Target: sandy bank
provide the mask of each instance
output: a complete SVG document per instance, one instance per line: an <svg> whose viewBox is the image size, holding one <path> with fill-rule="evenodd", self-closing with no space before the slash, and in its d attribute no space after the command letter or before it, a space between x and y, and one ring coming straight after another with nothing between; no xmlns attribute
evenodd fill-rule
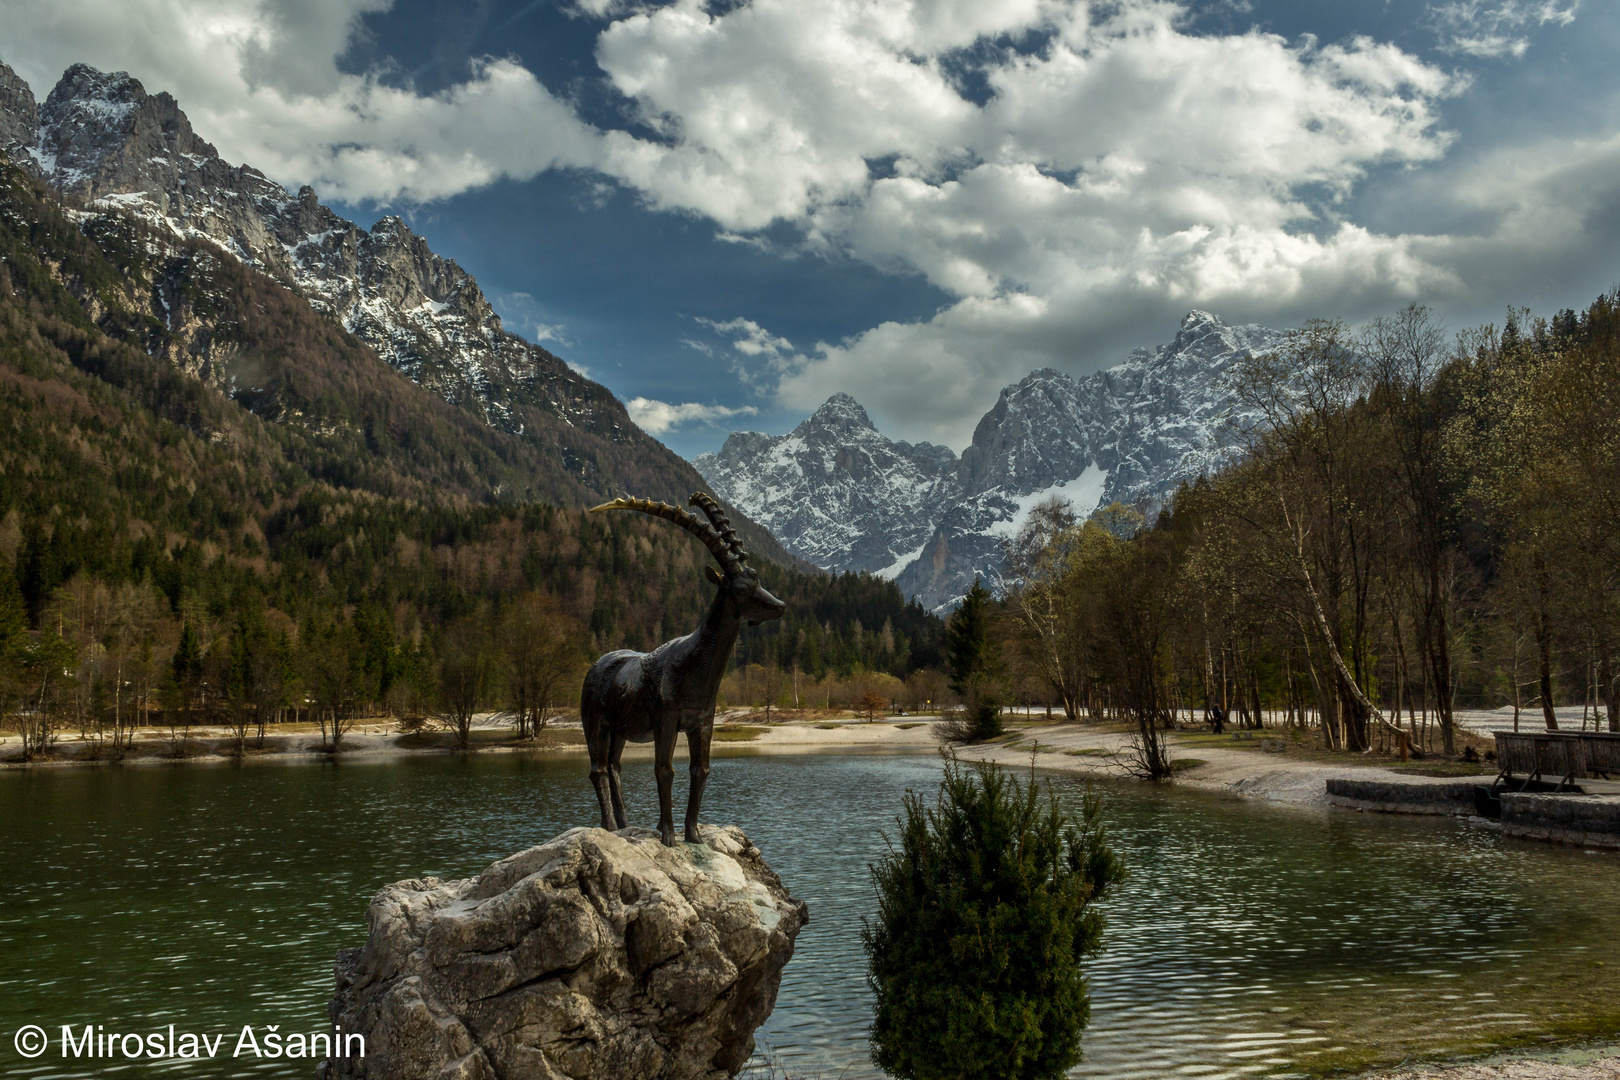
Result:
<svg viewBox="0 0 1620 1080"><path fill-rule="evenodd" d="M1609 1043L1595 1046L1575 1047L1552 1051L1507 1054L1473 1062L1421 1066L1415 1069L1369 1074L1362 1080L1620 1080L1620 1048Z"/></svg>
<svg viewBox="0 0 1620 1080"><path fill-rule="evenodd" d="M1418 761L1394 768L1376 760L1339 754L1331 761L1315 760L1311 749L1292 742L1282 754L1261 750L1261 739L1273 740L1278 732L1268 731L1218 737L1196 733L1173 733L1168 736L1172 759L1188 767L1178 769L1172 784L1283 804L1327 806L1326 781L1330 778L1384 779L1415 784L1456 782L1458 776L1428 777L1414 771L1423 767ZM1032 725L995 744L964 747L957 751L963 759L992 761L1009 766L1029 766L1033 752L1036 767L1086 775L1127 776L1122 762L1130 755L1131 736L1127 733L1101 730L1092 724ZM1487 764L1475 767L1488 781L1495 771Z"/></svg>

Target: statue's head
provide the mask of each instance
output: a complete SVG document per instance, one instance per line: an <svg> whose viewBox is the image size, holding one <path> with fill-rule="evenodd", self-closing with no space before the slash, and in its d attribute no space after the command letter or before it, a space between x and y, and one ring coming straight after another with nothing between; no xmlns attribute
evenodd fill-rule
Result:
<svg viewBox="0 0 1620 1080"><path fill-rule="evenodd" d="M707 577L721 589L723 595L736 605L738 617L753 625L777 619L783 615L786 605L761 585L753 568L744 566L737 573L726 575L710 566L705 568Z"/></svg>
<svg viewBox="0 0 1620 1080"><path fill-rule="evenodd" d="M645 499L623 498L592 508L592 513L614 509L632 510L668 520L694 534L710 551L719 565L705 567L706 575L720 590L720 594L734 609L737 616L753 625L780 618L785 610L786 604L774 596L760 584L757 571L747 564L748 552L743 549L740 538L716 500L706 493L698 492L690 496L689 503L703 512L703 519L685 509Z"/></svg>

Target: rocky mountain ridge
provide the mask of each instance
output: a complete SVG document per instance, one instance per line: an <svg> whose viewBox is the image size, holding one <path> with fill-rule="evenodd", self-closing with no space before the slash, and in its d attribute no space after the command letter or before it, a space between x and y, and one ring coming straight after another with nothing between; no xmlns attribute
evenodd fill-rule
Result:
<svg viewBox="0 0 1620 1080"><path fill-rule="evenodd" d="M787 436L733 433L718 453L702 455L694 463L716 491L770 527L791 552L830 569L873 572L895 580L906 594L939 611L953 606L977 575L996 582L1002 566L1002 540L1018 530L1033 505L1053 496L1067 498L1082 515L1112 502L1157 502L1222 459L1231 444L1222 423L1235 418L1227 374L1237 359L1279 346L1285 335L1258 325L1231 326L1210 313L1194 310L1184 317L1173 339L1153 350L1139 349L1118 365L1079 379L1052 369L1038 370L1002 391L959 459L942 448L893 442L877 431L855 399L838 393Z"/></svg>
<svg viewBox="0 0 1620 1080"><path fill-rule="evenodd" d="M230 165L196 132L172 95L151 92L125 72L105 73L80 63L68 69L40 105L26 82L0 63L0 152L61 198L80 228L92 234L124 233L132 220L148 231L128 249L131 261L183 261L206 272L207 256L186 247L199 242L286 286L423 390L475 417L494 434L518 440L527 448L500 450L500 439L489 445L502 471L536 479L515 489L511 476L469 476L459 490L488 497L551 498L574 502L632 492L680 501L703 481L687 463L636 427L617 398L546 350L509 333L471 275L453 261L442 258L399 217L383 217L368 231L325 207L308 186L293 194L248 165ZM229 338L197 317L199 307L198 274L151 274L152 296L140 300L163 325L158 335L175 360L229 395L251 398L269 391L228 361ZM754 550L782 559L787 555L751 523L738 522ZM273 408L260 414L286 421Z"/></svg>
<svg viewBox="0 0 1620 1080"><path fill-rule="evenodd" d="M148 93L139 81L122 72L105 73L80 63L70 68L38 107L26 83L0 64L0 140L11 159L84 208L83 219L124 212L178 238L210 240L242 262L290 286L415 382L508 433L522 436L547 419L618 442L656 443L637 429L612 393L575 372L550 352L508 333L474 279L452 260L442 259L399 217L384 217L369 231L335 214L307 186L293 195L249 165L230 166L196 132L172 95ZM587 448L563 448L564 465L591 484L592 456Z"/></svg>

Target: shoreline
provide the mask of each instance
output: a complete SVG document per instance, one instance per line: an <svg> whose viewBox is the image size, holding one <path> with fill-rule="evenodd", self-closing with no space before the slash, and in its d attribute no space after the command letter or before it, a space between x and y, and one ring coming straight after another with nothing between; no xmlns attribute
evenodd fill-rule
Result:
<svg viewBox="0 0 1620 1080"><path fill-rule="evenodd" d="M1487 783L1495 776L1495 767L1487 763L1470 764L1434 759L1402 763L1383 757L1320 751L1303 740L1287 738L1281 731L1267 730L1230 732L1221 736L1185 730L1166 733L1175 773L1165 784L1280 805L1308 807L1334 806L1327 793L1328 779L1380 780L1406 784L1448 784L1476 777ZM1029 767L1095 777L1131 778L1120 762L1129 755L1133 733L1123 730L1104 731L1084 724L1061 724L1025 729L994 743L958 747L957 754L965 760L984 760L1008 767ZM1276 753L1263 748L1281 744L1287 748Z"/></svg>
<svg viewBox="0 0 1620 1080"><path fill-rule="evenodd" d="M1201 729L1181 728L1165 734L1174 773L1162 784L1283 806L1402 813L1455 813L1458 788L1493 782L1497 767L1483 758L1491 744L1477 734L1459 727L1459 743L1480 753L1474 762L1430 756L1401 763L1391 755L1324 750L1302 729L1238 729L1218 736ZM167 732L143 730L135 752L120 758L89 755L80 739L60 739L50 757L21 762L17 737L0 737L0 771L95 766L156 766L331 762L382 763L418 755L509 754L583 756L586 750L580 721L563 716L552 720L536 739L517 740L504 713L476 718L468 748L457 749L451 733L441 729L402 731L391 719L362 722L345 734L340 752L325 750L314 724L267 732L266 745L235 754L228 729L192 728L185 755L171 753ZM768 724L753 710L732 709L718 715L711 751L718 756L830 753L938 752L946 747L936 736L936 714L869 721L820 710L778 712ZM1134 731L1122 723L1013 718L1002 735L986 743L956 745L950 749L959 759L1113 780L1140 780L1126 768ZM1350 781L1407 793L1390 806L1329 794L1330 781ZM1620 804L1620 782L1582 781L1588 791ZM653 756L652 743L629 743L624 751L633 761ZM679 739L674 760L686 759L685 739ZM1569 836L1549 835L1539 839L1575 843Z"/></svg>
<svg viewBox="0 0 1620 1080"><path fill-rule="evenodd" d="M583 734L578 720L557 719L535 740L517 741L496 713L474 722L472 746L457 750L448 731L404 732L386 721L363 722L346 734L337 753L322 748L314 725L267 733L264 749L252 745L240 756L231 751L228 730L196 727L188 740L193 749L180 757L166 751L167 734L142 732L138 752L119 758L73 753L25 762L18 759L16 737L0 738L0 771L71 767L207 764L283 761L379 761L422 755L520 753L584 755ZM1448 783L1476 775L1488 783L1496 770L1488 762L1470 766L1436 759L1399 764L1387 758L1320 751L1301 738L1289 740L1275 728L1215 735L1187 730L1166 733L1173 760L1184 763L1167 784L1285 805L1327 806L1326 781L1333 778L1384 780L1403 783ZM761 754L940 750L943 745L935 735L936 715L869 721L814 714L764 722L758 713L733 709L717 719L713 752ZM989 743L957 745L954 752L963 760L1115 779L1132 779L1120 762L1128 753L1132 734L1122 726L1097 723L1014 719L1003 736ZM653 754L651 743L630 743L624 751L634 759ZM1260 746L1287 742L1283 753L1267 753ZM61 739L56 748L82 746L79 739ZM685 739L677 741L676 760L685 758Z"/></svg>
<svg viewBox="0 0 1620 1080"><path fill-rule="evenodd" d="M0 771L88 767L166 765L215 765L224 763L392 760L410 757L462 754L552 754L560 756L585 755L582 727L577 720L552 721L538 738L521 741L511 735L511 725L491 716L474 724L471 745L459 750L448 731L404 732L384 721L363 723L344 735L338 752L323 748L318 730L269 730L262 748L256 746L256 735L249 736L244 754L234 753L230 732L216 728L195 727L187 739L188 752L178 755L168 752L169 735L151 730L139 733L136 752L119 757L88 754L80 738L58 739L53 755L27 762L19 758L20 741L15 736L0 736ZM859 720L798 720L749 723L752 713L717 724L713 752L797 753L848 750L926 750L940 745L931 732L935 717L894 722L870 722ZM652 743L628 743L624 751L629 758L651 757ZM684 738L677 741L676 760L686 757Z"/></svg>

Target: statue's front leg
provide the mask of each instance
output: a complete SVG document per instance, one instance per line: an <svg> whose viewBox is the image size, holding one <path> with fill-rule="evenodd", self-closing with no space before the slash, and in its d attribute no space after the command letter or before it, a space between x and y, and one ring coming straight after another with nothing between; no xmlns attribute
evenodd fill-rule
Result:
<svg viewBox="0 0 1620 1080"><path fill-rule="evenodd" d="M674 723L661 725L655 738L655 772L660 811L658 828L664 845L673 847L675 843L672 806L673 756L676 735Z"/></svg>
<svg viewBox="0 0 1620 1080"><path fill-rule="evenodd" d="M701 843L698 828L698 822L704 789L710 770L710 747L712 736L712 721L702 724L700 729L688 732L687 737L690 761L689 772L689 795L684 827L685 839L688 843Z"/></svg>

